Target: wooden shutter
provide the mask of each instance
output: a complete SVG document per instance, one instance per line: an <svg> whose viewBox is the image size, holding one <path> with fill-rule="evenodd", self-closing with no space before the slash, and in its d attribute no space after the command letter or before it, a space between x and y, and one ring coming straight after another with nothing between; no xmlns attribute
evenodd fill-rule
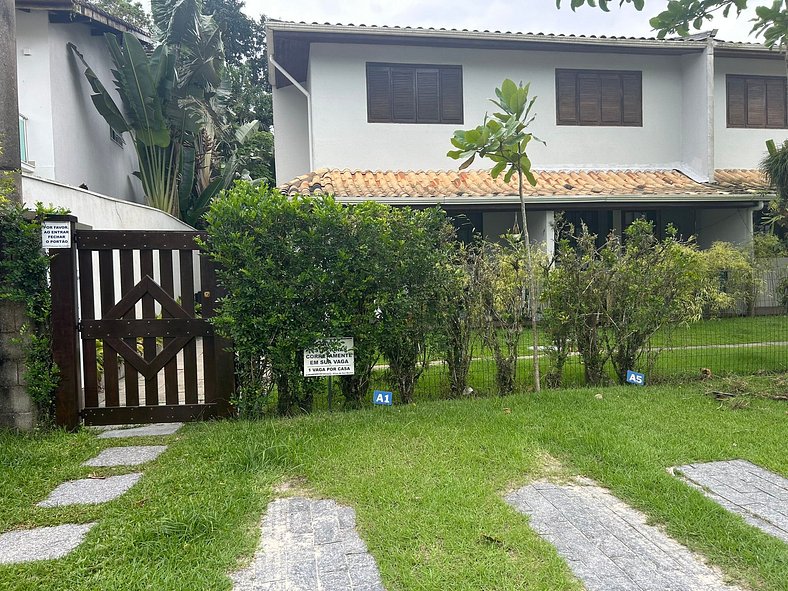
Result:
<svg viewBox="0 0 788 591"><path fill-rule="evenodd" d="M418 69L416 72L416 101L417 109L416 118L418 123L439 123L441 110L439 96L439 73L437 69Z"/></svg>
<svg viewBox="0 0 788 591"><path fill-rule="evenodd" d="M390 78L390 68L385 66L379 66L367 65L367 94L368 122L390 122L392 119L392 108Z"/></svg>
<svg viewBox="0 0 788 591"><path fill-rule="evenodd" d="M766 81L766 126L770 128L786 128L786 79L770 78Z"/></svg>
<svg viewBox="0 0 788 591"><path fill-rule="evenodd" d="M727 76L727 123L728 127L746 127L746 106L745 102L746 90L745 79L740 77Z"/></svg>
<svg viewBox="0 0 788 591"><path fill-rule="evenodd" d="M391 72L393 115L392 120L395 122L416 122L415 70L411 68L392 67Z"/></svg>
<svg viewBox="0 0 788 591"><path fill-rule="evenodd" d="M463 123L463 104L462 81L462 69L458 67L440 69L440 90L441 108L440 118L442 123Z"/></svg>
<svg viewBox="0 0 788 591"><path fill-rule="evenodd" d="M621 75L622 89L622 101L623 103L621 124L627 126L642 126L642 75L639 73L626 73Z"/></svg>
<svg viewBox="0 0 788 591"><path fill-rule="evenodd" d="M761 79L746 79L746 99L747 119L746 123L747 127L752 127L761 128L766 127L766 87L765 80Z"/></svg>
<svg viewBox="0 0 788 591"><path fill-rule="evenodd" d="M578 73L577 78L578 123L581 125L599 125L601 122L601 109L600 98L601 96L599 76L593 73Z"/></svg>
<svg viewBox="0 0 788 591"><path fill-rule="evenodd" d="M617 74L603 74L599 76L600 82L600 125L621 125L622 121L622 90L621 77Z"/></svg>
<svg viewBox="0 0 788 591"><path fill-rule="evenodd" d="M557 125L577 125L577 104L576 97L577 89L576 80L577 76L575 72L556 70L556 101Z"/></svg>

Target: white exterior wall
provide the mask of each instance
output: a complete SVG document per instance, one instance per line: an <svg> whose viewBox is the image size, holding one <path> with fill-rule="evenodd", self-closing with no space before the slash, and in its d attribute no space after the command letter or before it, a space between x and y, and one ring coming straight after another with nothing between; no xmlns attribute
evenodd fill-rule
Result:
<svg viewBox="0 0 788 591"><path fill-rule="evenodd" d="M73 42L83 54L106 88L112 91L111 62L103 36L92 36L88 25L75 22L57 24L49 23L47 11L17 11L17 61L19 80L19 111L28 118L29 159L35 161L34 175L76 186L84 183L92 190L122 199L142 201L141 184L131 173L138 168L136 156L127 134L125 146L121 147L110 139L109 126L96 110L90 98L90 88L83 74L84 66L68 51L67 42Z"/></svg>
<svg viewBox="0 0 788 591"><path fill-rule="evenodd" d="M272 89L273 109L273 115L275 123L274 140L276 175L277 182L282 182L290 180L299 175L310 172L311 168L309 160L309 139L307 101L305 96L295 86L291 85L280 89L276 88Z"/></svg>
<svg viewBox="0 0 788 591"><path fill-rule="evenodd" d="M531 243L541 245L547 253L552 254L554 250L554 211L534 211L527 213L529 238ZM493 241L499 241L502 235L511 232L515 222L521 225L521 216L519 211L485 211L482 215L482 222L484 238Z"/></svg>
<svg viewBox="0 0 788 591"><path fill-rule="evenodd" d="M681 156L684 172L696 180L705 182L711 180L714 168L713 155L713 120L714 108L712 88L713 82L713 54L710 46L702 54L689 54L681 57L682 75L682 113Z"/></svg>
<svg viewBox="0 0 788 591"><path fill-rule="evenodd" d="M310 87L313 113L314 169L323 167L361 169L455 169L459 163L446 157L452 132L459 127L468 128L481 124L484 114L494 109L488 100L505 77L531 83L531 94L538 96L535 108L538 117L532 127L536 135L547 141L547 147L532 142L531 155L536 168L673 168L681 166L682 152L681 139L683 102L681 57L643 55L491 50L338 44L312 44L310 58ZM464 123L460 125L367 123L365 66L367 62L454 64L463 66ZM592 68L641 70L643 74L643 127L556 126L555 68ZM290 153L277 152L277 163L282 162L281 176L278 163L277 180L281 182L305 172L303 159L290 169ZM280 134L291 135L291 120L276 119L276 127ZM489 162L474 163L478 168L489 168Z"/></svg>
<svg viewBox="0 0 788 591"><path fill-rule="evenodd" d="M79 222L98 230L164 230L193 231L191 226L160 210L140 204L114 198L62 184L52 180L39 178L26 174L22 174L22 185L25 202L31 204L39 201L45 204L66 208L73 215L77 217Z"/></svg>
<svg viewBox="0 0 788 591"><path fill-rule="evenodd" d="M714 94L716 107L715 112L714 141L715 167L719 169L742 168L757 168L766 151L765 140L774 139L778 144L788 139L788 129L747 129L727 127L726 74L738 74L786 76L785 62L781 60L726 58L715 58L715 83Z"/></svg>
<svg viewBox="0 0 788 591"><path fill-rule="evenodd" d="M52 127L52 105L50 85L49 35L48 13L43 11L16 11L18 91L19 112L28 118L28 158L35 162L35 171L40 177L55 178L55 154Z"/></svg>

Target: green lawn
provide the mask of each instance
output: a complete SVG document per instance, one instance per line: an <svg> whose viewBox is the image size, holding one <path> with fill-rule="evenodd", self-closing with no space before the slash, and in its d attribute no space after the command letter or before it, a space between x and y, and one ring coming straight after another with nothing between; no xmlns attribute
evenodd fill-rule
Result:
<svg viewBox="0 0 788 591"><path fill-rule="evenodd" d="M702 553L732 580L758 590L785 590L788 579L788 545L760 532L667 474L666 467L690 462L742 458L788 476L788 403L752 397L747 408L736 410L703 394L700 386L665 386L612 388L601 391L594 389L552 391L508 397L422 403L259 422L228 421L189 425L171 440L170 450L144 469L146 476L128 494L105 506L82 509L41 509L32 507L62 481L91 473L78 465L104 447L120 444L85 432L74 435L58 433L28 437L0 434L0 532L17 527L99 520L84 545L70 557L52 562L0 568L0 590L195 590L232 588L225 574L250 557L258 539L255 525L278 483L295 479L313 495L333 497L356 508L360 531L378 561L387 590L545 590L580 589L562 560L528 528L527 520L506 505L500 495L509 488L546 475L561 479L580 474L593 478L664 526L673 537ZM786 375L753 380L762 384L786 383Z"/></svg>

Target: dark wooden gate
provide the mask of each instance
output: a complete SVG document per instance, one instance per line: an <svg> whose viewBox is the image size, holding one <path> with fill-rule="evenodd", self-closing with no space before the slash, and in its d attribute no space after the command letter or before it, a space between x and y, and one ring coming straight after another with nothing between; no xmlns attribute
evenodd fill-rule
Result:
<svg viewBox="0 0 788 591"><path fill-rule="evenodd" d="M200 234L196 232L162 231L109 231L75 230L72 249L58 252L52 264L53 300L53 324L71 317L68 300L70 291L77 302L76 343L69 337L74 350L72 355L59 351L57 335L55 345L56 361L61 368L61 383L57 406L58 423L72 428L82 420L87 425L97 425L197 420L226 415L233 390L233 359L228 342L216 335L208 320L213 314L218 291L213 263L200 252L195 240ZM68 276L68 259L73 267L71 287L56 283L56 279Z"/></svg>

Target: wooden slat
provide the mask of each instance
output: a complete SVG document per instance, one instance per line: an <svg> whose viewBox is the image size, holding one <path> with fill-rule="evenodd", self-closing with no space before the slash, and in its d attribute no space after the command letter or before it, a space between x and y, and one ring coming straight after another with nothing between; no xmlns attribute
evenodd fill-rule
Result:
<svg viewBox="0 0 788 591"><path fill-rule="evenodd" d="M80 315L82 319L95 319L93 268L93 252L89 250L78 250L79 270L80 304ZM83 333L82 349L84 386L84 405L94 407L98 407L98 384L96 346L96 339L86 339Z"/></svg>
<svg viewBox="0 0 788 591"><path fill-rule="evenodd" d="M160 265L161 286L164 290L171 298L175 298L174 286L173 253L169 250L159 251ZM165 398L166 404L178 404L179 400L178 389L178 375L177 356L174 356L165 366ZM163 340L163 346L166 348L173 340L166 337ZM169 316L166 310L162 310L163 320Z"/></svg>
<svg viewBox="0 0 788 591"><path fill-rule="evenodd" d="M391 91L390 68L386 66L382 66L367 64L367 102L368 122L390 122L392 119L392 102Z"/></svg>
<svg viewBox="0 0 788 591"><path fill-rule="evenodd" d="M440 123L440 85L439 70L436 68L418 68L416 71L416 97L417 121L420 123Z"/></svg>
<svg viewBox="0 0 788 591"><path fill-rule="evenodd" d="M131 339L138 337L165 337L169 339L185 336L205 337L214 335L214 329L209 323L201 319L182 319L163 319L147 320L135 319L131 320L121 319L93 320L83 320L81 324L82 338L102 338L106 336L129 339L129 346L133 346Z"/></svg>
<svg viewBox="0 0 788 591"><path fill-rule="evenodd" d="M391 73L392 95L392 104L393 122L416 122L415 70L411 67L391 67Z"/></svg>
<svg viewBox="0 0 788 591"><path fill-rule="evenodd" d="M440 71L441 120L442 123L452 123L463 124L463 100L462 67L442 67Z"/></svg>
<svg viewBox="0 0 788 591"><path fill-rule="evenodd" d="M786 80L783 78L766 78L766 85L767 111L767 127L772 128L786 128Z"/></svg>
<svg viewBox="0 0 788 591"><path fill-rule="evenodd" d="M138 374L134 366L127 361L124 362L125 376L125 406L135 406L139 404L139 393ZM134 285L134 263L132 250L120 250L120 265L121 295L126 294ZM136 351L136 339L133 334L129 334L126 344ZM135 318L135 309L133 308L123 316L130 321ZM86 324L83 322L83 335L85 332ZM110 329L105 333L114 336Z"/></svg>
<svg viewBox="0 0 788 591"><path fill-rule="evenodd" d="M746 83L747 127L766 128L766 87L765 80L761 78L747 79Z"/></svg>
<svg viewBox="0 0 788 591"><path fill-rule="evenodd" d="M746 96L745 79L742 77L728 75L726 79L727 83L727 90L726 94L727 98L727 126L737 128L746 126Z"/></svg>
<svg viewBox="0 0 788 591"><path fill-rule="evenodd" d="M149 250L193 250L198 248L195 242L196 237L205 237L206 233L194 232L160 231L131 231L109 230L83 230L78 233L78 245L80 249L103 250L122 249Z"/></svg>
<svg viewBox="0 0 788 591"><path fill-rule="evenodd" d="M145 379L145 405L157 405L159 402L158 387L158 381L156 376ZM147 276L153 279L154 275L153 250L148 249L140 250L140 259L141 273L143 277ZM142 297L142 319L155 319L155 302L151 295L147 294ZM156 356L156 338L152 337L145 337L143 340L143 347L144 359L150 363Z"/></svg>
<svg viewBox="0 0 788 591"><path fill-rule="evenodd" d="M578 75L577 79L578 113L578 121L580 125L599 125L601 121L601 104L600 81L599 76L593 73L583 73Z"/></svg>
<svg viewBox="0 0 788 591"><path fill-rule="evenodd" d="M99 254L99 265L100 295L102 315L112 308L115 302L114 266L113 251L109 250L101 250ZM119 383L118 368L116 352L103 341L103 357L106 407L115 407L119 406Z"/></svg>
<svg viewBox="0 0 788 591"><path fill-rule="evenodd" d="M576 76L576 72L569 72L558 70L556 72L556 104L557 125L577 125Z"/></svg>
<svg viewBox="0 0 788 591"><path fill-rule="evenodd" d="M217 383L216 352L214 339L208 338L202 340L203 346L204 391L205 403L217 402ZM216 279L212 263L207 255L200 255L200 274L202 289L202 307L201 311L204 318L211 318L214 313L214 303L216 295Z"/></svg>
<svg viewBox="0 0 788 591"><path fill-rule="evenodd" d="M81 414L86 425L140 424L146 423L191 421L206 420L217 416L217 405L195 404L197 405L167 405L145 406L110 408L84 408Z"/></svg>
<svg viewBox="0 0 788 591"><path fill-rule="evenodd" d="M194 292L194 276L193 251L180 251L180 272L182 307L190 316L194 316L195 311ZM192 339L184 348L183 352L184 360L184 380L185 400L187 404L196 404L198 400L198 387L196 341Z"/></svg>

